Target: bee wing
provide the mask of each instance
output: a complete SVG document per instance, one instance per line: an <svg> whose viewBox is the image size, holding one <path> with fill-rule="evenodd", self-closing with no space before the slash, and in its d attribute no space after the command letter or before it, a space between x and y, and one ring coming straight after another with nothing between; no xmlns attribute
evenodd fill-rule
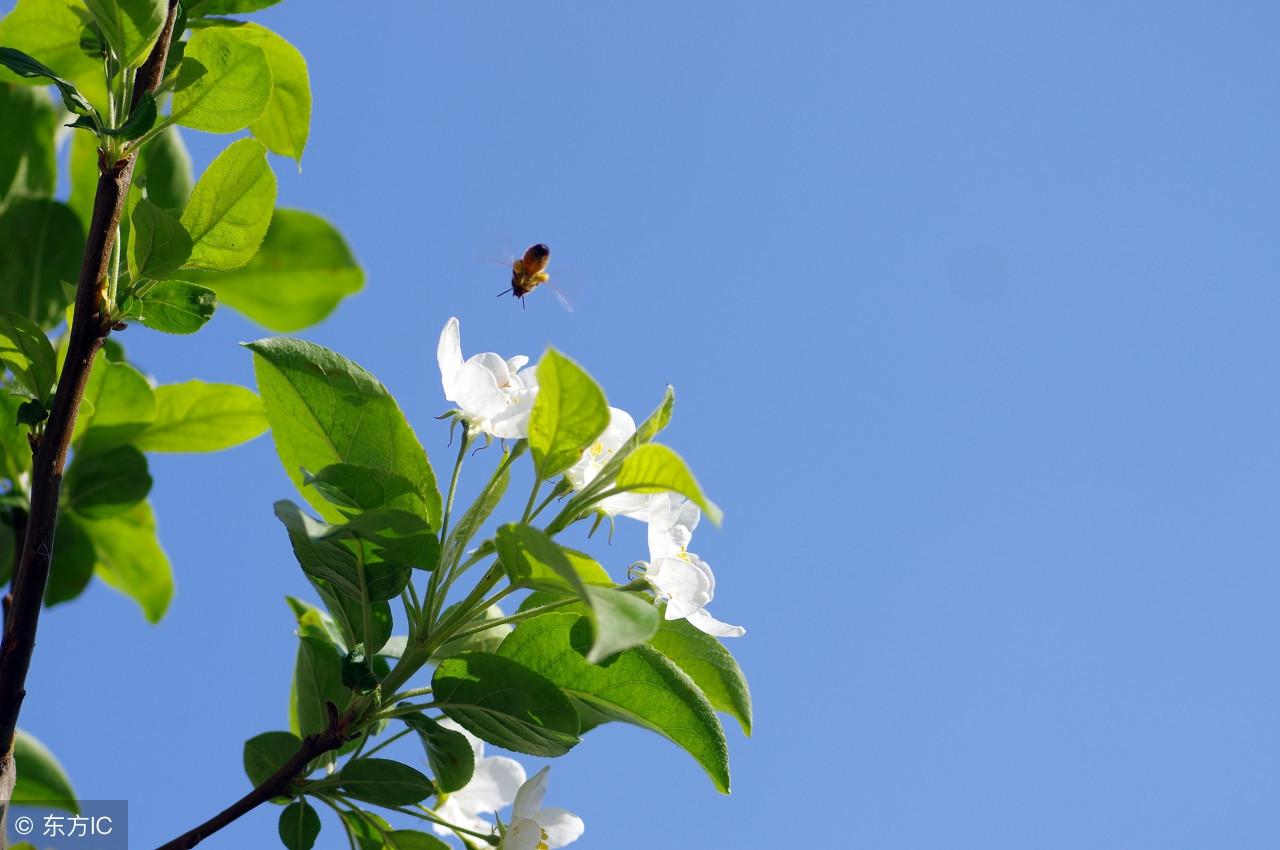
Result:
<svg viewBox="0 0 1280 850"><path fill-rule="evenodd" d="M559 288L552 284L548 283L560 304L568 313L573 313L574 309L568 298L565 295Z"/></svg>

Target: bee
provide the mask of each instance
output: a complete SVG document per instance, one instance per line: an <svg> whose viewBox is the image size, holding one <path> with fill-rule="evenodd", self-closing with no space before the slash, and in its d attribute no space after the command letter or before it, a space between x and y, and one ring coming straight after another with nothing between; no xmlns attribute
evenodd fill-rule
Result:
<svg viewBox="0 0 1280 850"><path fill-rule="evenodd" d="M521 301L524 307L524 298L540 285L547 282L550 276L545 270L549 262L550 251L547 245L539 243L528 248L523 255L512 262L512 275L509 289L505 288L497 294L500 297L509 293Z"/></svg>
<svg viewBox="0 0 1280 850"><path fill-rule="evenodd" d="M521 301L523 307L525 303L524 298L540 285L548 282L550 277L546 270L549 260L550 252L547 244L539 243L528 248L523 255L512 262L512 275L509 289L505 289L498 293L499 297L509 293ZM571 311L566 299L553 285L552 287L562 304Z"/></svg>

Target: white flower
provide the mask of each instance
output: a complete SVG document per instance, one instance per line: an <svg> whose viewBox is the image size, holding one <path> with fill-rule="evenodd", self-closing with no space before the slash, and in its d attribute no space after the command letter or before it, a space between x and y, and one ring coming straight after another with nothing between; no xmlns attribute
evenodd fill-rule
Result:
<svg viewBox="0 0 1280 850"><path fill-rule="evenodd" d="M719 637L737 637L746 633L743 627L724 623L716 619L705 609L714 596L715 582L711 567L687 549L700 517L700 509L685 497L668 491L650 496L647 513L650 562L645 571L645 578L667 602L666 619L684 619L703 632Z"/></svg>
<svg viewBox="0 0 1280 850"><path fill-rule="evenodd" d="M459 732L467 738L475 756L475 769L471 780L465 787L448 795L435 809L436 814L445 821L463 828L486 834L495 831L495 824L479 814L493 814L516 801L518 789L526 782L526 772L522 765L513 759L501 756L484 757L484 743L448 718L439 721L442 726ZM431 827L438 835L451 835L451 830L434 822Z"/></svg>
<svg viewBox="0 0 1280 850"><path fill-rule="evenodd" d="M464 361L462 357L458 318L448 319L439 338L437 354L445 397L458 406L472 433L479 431L496 437L513 439L527 437L529 416L537 390L536 367L525 368L529 357L519 355L505 360L495 353L487 352L475 355Z"/></svg>
<svg viewBox="0 0 1280 850"><path fill-rule="evenodd" d="M636 431L636 425L630 414L618 408L610 407L610 420L608 426L582 454L580 460L566 471L566 477L575 490L581 490L595 478L616 453ZM640 493L624 492L607 498L595 504L595 508L611 516L620 514L642 519L647 510L648 496Z"/></svg>
<svg viewBox="0 0 1280 850"><path fill-rule="evenodd" d="M532 778L522 785L516 795L512 812L513 816L501 846L501 850L553 850L570 844L583 834L585 827L581 819L567 810L556 808L542 808L541 804L546 792L548 767L544 767Z"/></svg>

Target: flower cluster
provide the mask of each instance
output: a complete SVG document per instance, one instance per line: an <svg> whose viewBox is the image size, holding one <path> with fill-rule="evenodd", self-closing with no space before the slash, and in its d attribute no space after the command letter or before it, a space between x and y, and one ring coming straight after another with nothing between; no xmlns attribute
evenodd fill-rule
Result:
<svg viewBox="0 0 1280 850"><path fill-rule="evenodd" d="M736 637L745 633L744 627L726 624L711 616L706 607L714 597L715 579L709 565L687 549L702 512L684 496L667 492L652 494L625 492L612 495L597 503L597 509L611 517L624 516L648 523L649 559L642 574L658 596L666 602L666 619L684 619L700 630L718 637ZM457 405L456 416L465 423L469 433L505 439L527 439L529 420L538 389L536 366L528 366L529 358L521 355L507 359L488 351L463 360L458 318L450 318L439 337L437 355L445 398ZM634 417L619 408L610 408L610 423L565 475L569 484L577 491L589 485L636 431Z"/></svg>
<svg viewBox="0 0 1280 850"><path fill-rule="evenodd" d="M470 743L475 757L475 767L472 779L464 788L449 795L435 810L443 822L482 835L497 833L497 825L481 815L495 814L507 806L512 806L512 817L500 845L503 850L553 850L570 844L584 833L584 822L572 813L560 808L541 808L546 791L548 768L544 767L529 780L520 762L504 756L484 756L484 743L451 720L445 719L443 725L464 735ZM437 823L432 829L439 835L452 835L453 829Z"/></svg>

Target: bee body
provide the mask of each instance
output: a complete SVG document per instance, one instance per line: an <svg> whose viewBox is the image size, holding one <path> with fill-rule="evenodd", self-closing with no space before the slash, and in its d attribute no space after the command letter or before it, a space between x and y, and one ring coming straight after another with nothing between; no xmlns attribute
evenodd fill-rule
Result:
<svg viewBox="0 0 1280 850"><path fill-rule="evenodd" d="M510 292L515 298L522 299L543 283L549 281L549 275L545 270L549 262L549 249L545 244L539 243L527 249L522 256L513 262Z"/></svg>

